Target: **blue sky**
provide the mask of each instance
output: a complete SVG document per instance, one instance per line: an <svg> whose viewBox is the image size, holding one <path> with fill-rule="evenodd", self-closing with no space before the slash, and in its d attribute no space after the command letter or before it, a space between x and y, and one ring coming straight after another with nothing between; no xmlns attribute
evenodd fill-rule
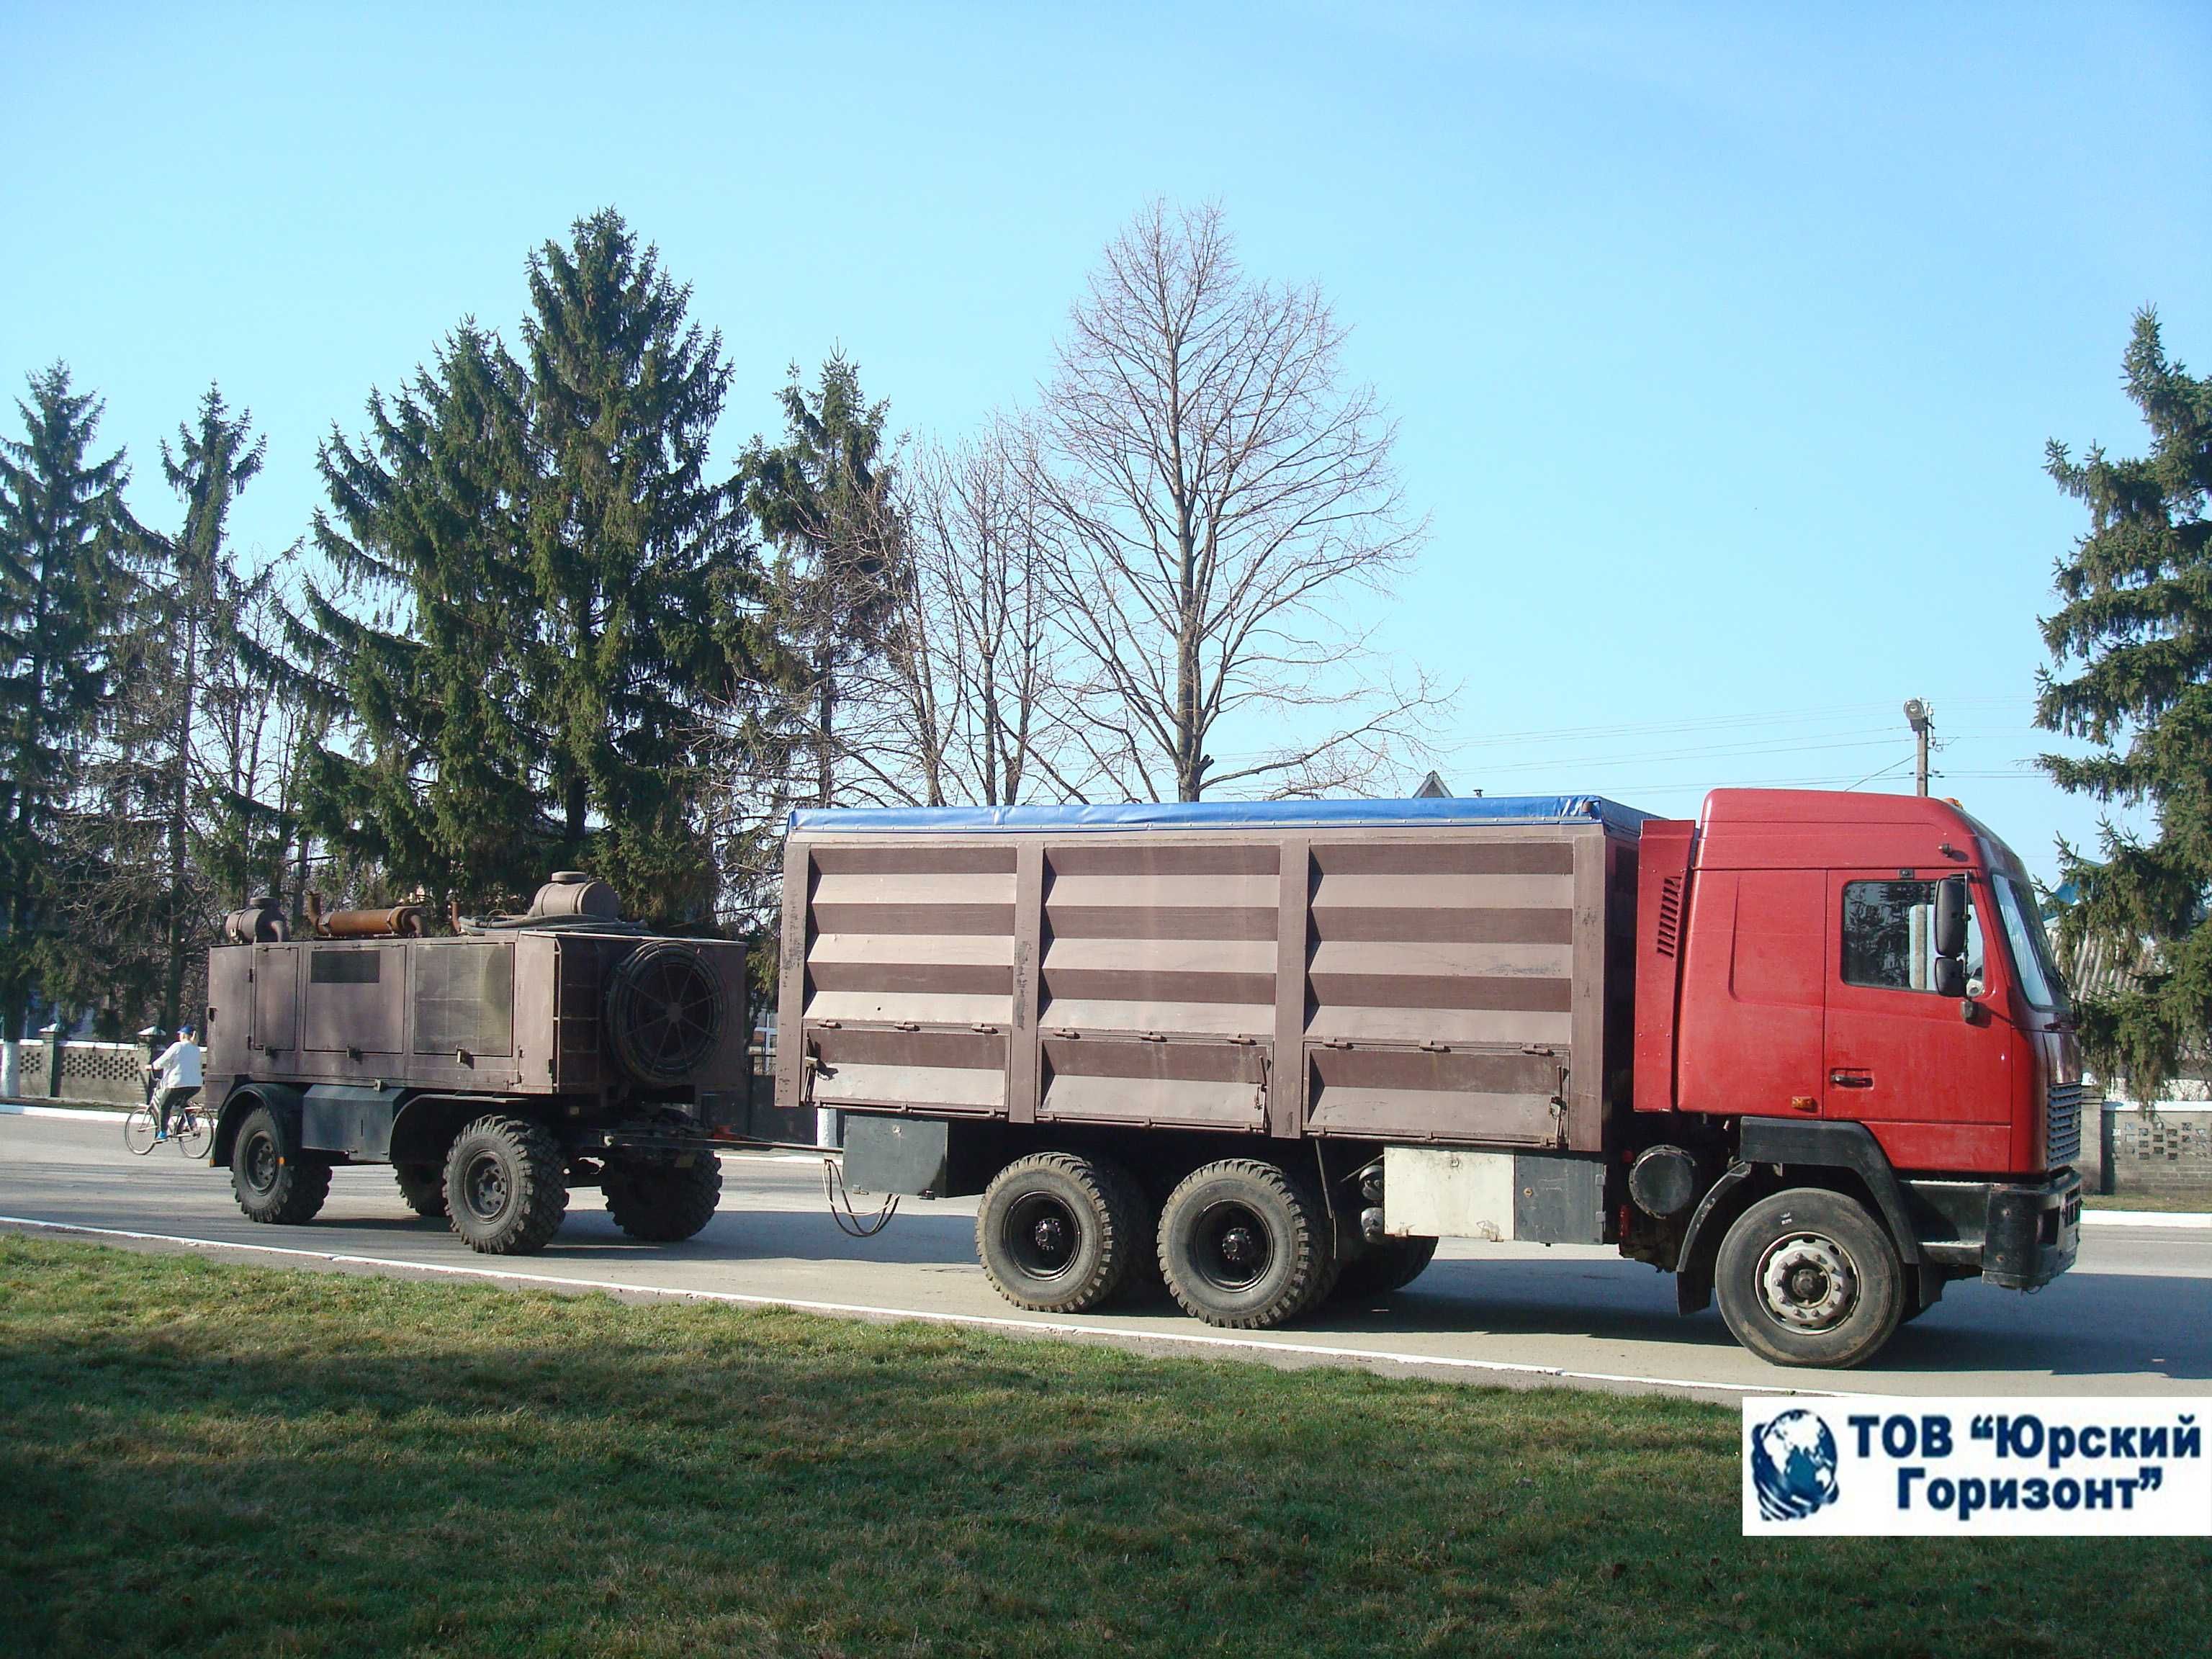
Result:
<svg viewBox="0 0 2212 1659"><path fill-rule="evenodd" d="M2054 834L2087 835L2095 815L2017 766L2044 744L2027 719L2051 563L2082 526L2039 470L2045 439L2141 447L2118 373L2132 311L2155 303L2179 357L2212 367L2212 7L1486 7L139 8L0 3L1 379L64 358L107 399L106 439L131 449L139 512L167 517L155 450L211 378L270 434L269 464L234 521L246 546L283 548L317 505L314 441L404 376L464 314L511 328L528 248L608 203L658 245L735 366L726 450L771 423L783 366L844 347L906 428L950 434L1030 394L1098 247L1148 195L1222 201L1255 275L1321 283L1354 330L1350 358L1400 418L1405 482L1434 531L1418 573L1370 617L1384 646L1462 683L1446 779L1495 793L1589 789L1686 816L1707 785L1815 780L1841 787L1910 757L1900 701L1926 696L1946 736L1942 781L2047 872Z"/></svg>

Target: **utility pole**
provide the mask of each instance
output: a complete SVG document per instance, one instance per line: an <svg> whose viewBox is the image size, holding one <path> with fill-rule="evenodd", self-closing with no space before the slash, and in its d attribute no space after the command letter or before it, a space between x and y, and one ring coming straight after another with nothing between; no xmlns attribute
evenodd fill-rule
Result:
<svg viewBox="0 0 2212 1659"><path fill-rule="evenodd" d="M1929 795L1929 744L1932 729L1932 709L1923 699L1915 697L1904 703L1904 712L1916 739L1916 793L1923 798Z"/></svg>
<svg viewBox="0 0 2212 1659"><path fill-rule="evenodd" d="M1929 760L1933 712L1923 699L1917 697L1905 701L1903 709L1916 741L1916 793L1923 799L1929 795ZM1911 910L1911 945L1910 982L1915 989L1928 989L1930 968L1928 961L1930 916L1929 904L1914 904Z"/></svg>

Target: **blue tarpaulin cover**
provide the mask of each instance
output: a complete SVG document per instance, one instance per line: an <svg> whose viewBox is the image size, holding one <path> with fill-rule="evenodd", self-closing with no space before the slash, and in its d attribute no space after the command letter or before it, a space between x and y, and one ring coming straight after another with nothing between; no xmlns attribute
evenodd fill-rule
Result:
<svg viewBox="0 0 2212 1659"><path fill-rule="evenodd" d="M854 833L1116 830L1256 828L1392 827L1594 820L1622 830L1633 830L1652 815L1594 795L1175 803L793 810L789 828L811 834Z"/></svg>

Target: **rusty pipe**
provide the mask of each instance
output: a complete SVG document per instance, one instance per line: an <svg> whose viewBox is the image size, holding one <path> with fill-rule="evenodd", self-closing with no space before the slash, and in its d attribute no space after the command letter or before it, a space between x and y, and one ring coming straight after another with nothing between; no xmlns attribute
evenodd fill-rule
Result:
<svg viewBox="0 0 2212 1659"><path fill-rule="evenodd" d="M421 937L424 931L424 911L420 905L404 905L381 909L346 909L325 913L320 921L324 936L337 939L388 937Z"/></svg>

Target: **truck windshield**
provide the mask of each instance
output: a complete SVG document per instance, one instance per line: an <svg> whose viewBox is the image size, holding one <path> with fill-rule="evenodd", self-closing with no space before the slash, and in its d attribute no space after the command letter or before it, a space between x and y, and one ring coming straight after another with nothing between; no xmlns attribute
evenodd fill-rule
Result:
<svg viewBox="0 0 2212 1659"><path fill-rule="evenodd" d="M2021 882L2008 875L1996 875L1994 879L1998 908L2014 967L2024 994L2033 1007L2060 1011L2067 1006L2063 984L2033 899Z"/></svg>

